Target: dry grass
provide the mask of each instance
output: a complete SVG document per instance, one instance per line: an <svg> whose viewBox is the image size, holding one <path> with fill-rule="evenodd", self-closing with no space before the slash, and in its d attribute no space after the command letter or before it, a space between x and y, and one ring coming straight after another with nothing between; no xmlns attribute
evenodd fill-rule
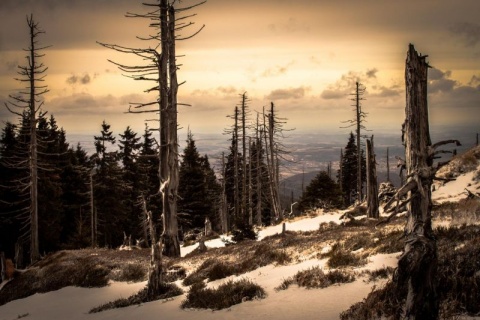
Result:
<svg viewBox="0 0 480 320"><path fill-rule="evenodd" d="M177 296L183 294L183 291L179 287L174 284L168 283L163 283L161 287L161 291L159 295L153 299L148 298L147 293L147 288L142 289L140 292L127 298L121 298L116 300L112 302L109 302L100 306L96 307L89 311L89 313L97 313L99 312L117 308L121 308L139 304L156 300L166 299Z"/></svg>
<svg viewBox="0 0 480 320"><path fill-rule="evenodd" d="M243 279L236 282L229 281L221 285L216 289L207 288L203 282L194 284L191 288L186 298L181 305L182 308L191 308L210 309L217 310L224 309L236 304L255 299L262 299L266 297L264 289L249 280Z"/></svg>
<svg viewBox="0 0 480 320"><path fill-rule="evenodd" d="M278 290L286 290L292 284L296 284L301 287L304 287L308 289L319 288L325 288L335 284L346 283L354 282L355 278L354 273L343 270L333 270L327 273L317 266L306 270L300 271L292 277L284 280L280 286L275 289Z"/></svg>
<svg viewBox="0 0 480 320"><path fill-rule="evenodd" d="M438 250L437 292L439 296L440 306L440 319L453 319L460 314L478 315L480 311L480 261L480 246L480 226L473 225L469 226L463 226L459 227L439 228L436 231ZM340 315L342 320L353 319L360 320L386 318L400 319L402 315L402 308L405 302L407 291L407 287L398 287L395 281L390 280L383 288L371 292L364 300L353 305Z"/></svg>

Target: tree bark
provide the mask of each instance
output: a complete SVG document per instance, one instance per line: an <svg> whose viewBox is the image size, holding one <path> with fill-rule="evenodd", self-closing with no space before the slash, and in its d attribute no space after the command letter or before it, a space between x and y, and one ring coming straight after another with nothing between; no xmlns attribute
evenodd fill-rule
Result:
<svg viewBox="0 0 480 320"><path fill-rule="evenodd" d="M361 130L361 118L360 101L359 82L356 82L356 90L355 94L356 100L355 98L356 104L356 131L357 153L357 196L359 205L362 201L363 196L362 195L362 158L360 138Z"/></svg>
<svg viewBox="0 0 480 320"><path fill-rule="evenodd" d="M226 234L229 231L228 216L227 200L226 193L226 176L225 157L224 152L222 152L222 172L223 176L222 183L222 192L221 196L220 215L221 227L222 233Z"/></svg>
<svg viewBox="0 0 480 320"><path fill-rule="evenodd" d="M415 51L414 46L410 44L407 56L405 77L406 85L406 106L403 138L406 150L406 156L407 184L415 183L415 187L409 191L407 197L412 200L407 204L407 215L405 250L399 260L397 281L406 283L408 287L408 294L406 300L405 312L406 319L438 319L438 312L439 304L435 286L437 266L437 248L431 225L431 186L432 182L431 175L433 160L429 155L429 148L431 144L429 130L427 96L427 79L428 65L425 60L425 56L421 56Z"/></svg>
<svg viewBox="0 0 480 320"><path fill-rule="evenodd" d="M366 150L367 190L367 217L377 219L379 218L379 210L378 191L378 187L376 169L376 163L374 150L373 135L371 139L367 139L366 143Z"/></svg>
<svg viewBox="0 0 480 320"><path fill-rule="evenodd" d="M6 266L6 262L4 252L0 252L0 278L1 282L5 281L7 278Z"/></svg>
<svg viewBox="0 0 480 320"><path fill-rule="evenodd" d="M161 291L161 286L163 281L162 274L162 243L160 239L157 243L157 240L155 228L152 217L151 211L147 211L148 221L150 233L150 238L152 243L151 248L151 256L147 287L147 295L149 301L155 300L158 295Z"/></svg>
<svg viewBox="0 0 480 320"><path fill-rule="evenodd" d="M160 190L162 194L163 210L163 232L162 237L164 248L164 255L172 257L180 257L180 247L178 235L177 210L178 168L177 117L177 97L178 85L176 76L175 47L175 21L174 8L168 5L168 0L161 0L160 5L160 21L161 43L162 54L160 54L159 71L160 107L160 166L159 170L161 183Z"/></svg>

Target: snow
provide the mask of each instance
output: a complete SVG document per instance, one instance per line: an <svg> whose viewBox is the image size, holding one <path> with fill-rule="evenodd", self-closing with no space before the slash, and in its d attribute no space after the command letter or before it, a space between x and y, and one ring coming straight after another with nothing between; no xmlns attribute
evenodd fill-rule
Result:
<svg viewBox="0 0 480 320"><path fill-rule="evenodd" d="M448 182L444 184L437 185L436 190L432 192L432 200L436 202L441 203L448 201L456 202L466 197L465 190L468 187L471 191L476 190L480 186L480 182L473 179L476 173L476 171L472 171L465 174L459 176L453 181ZM478 166L477 171L480 170L480 166Z"/></svg>
<svg viewBox="0 0 480 320"><path fill-rule="evenodd" d="M157 301L131 307L111 310L95 314L88 314L89 309L121 297L127 297L137 292L145 286L146 282L134 283L111 282L107 287L90 289L74 287L68 287L55 291L31 296L24 299L16 300L0 307L0 320L11 320L25 317L30 320L57 319L85 319L100 320L115 319L119 320L136 319L147 320L151 319L208 320L250 319L254 320L311 319L338 319L340 313L354 303L362 300L371 291L373 286L382 286L386 280L368 283L365 278L358 276L356 281L348 284L335 285L324 289L306 289L293 285L288 290L275 291L275 287L279 286L283 280L303 270L316 266L326 269L326 260L310 259L296 264L281 266L268 265L245 274L211 282L209 286L216 287L228 280L234 279L247 278L263 287L268 294L264 300L249 301L221 311L203 310L182 310L179 305L185 298L185 294L166 301ZM463 191L466 186L475 183L472 179L475 174L471 172L460 176L456 180L443 185L433 192L433 199L438 202L455 201L465 197ZM295 221L286 221L286 230L303 231L317 230L322 222L340 222L339 218L344 212L337 212L324 214ZM396 266L399 253L392 254L380 254L370 257L368 265L353 270L358 272ZM276 225L259 230L259 240L282 231L282 225ZM224 237L204 242L209 247L222 247L229 238ZM181 248L181 254L184 256L195 249L196 245ZM480 319L479 317L460 317L460 319ZM325 246L321 251L326 252L332 248Z"/></svg>

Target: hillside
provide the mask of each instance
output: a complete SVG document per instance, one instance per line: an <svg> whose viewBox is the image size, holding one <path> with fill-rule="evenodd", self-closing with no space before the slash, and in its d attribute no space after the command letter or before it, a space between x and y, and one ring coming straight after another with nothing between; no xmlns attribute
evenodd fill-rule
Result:
<svg viewBox="0 0 480 320"><path fill-rule="evenodd" d="M208 252L198 252L196 244L182 248L182 259L164 259L168 271L167 275L184 293L179 296L129 307L88 314L91 309L108 302L134 294L145 286L146 272L149 261L149 249L125 250L90 249L58 252L48 256L32 267L16 275L15 279L2 285L0 292L0 320L27 319L157 319L160 315L164 319L301 319L338 319L341 312L348 310L350 306L364 300L342 316L359 319L353 312L364 309L388 311L388 305L379 305L379 296L392 288L388 282L404 244L400 239L405 219L401 216L381 227L375 227L376 222L361 216L352 221L343 223L339 219L343 212L328 212L318 211L286 221L286 234L281 234L281 225L264 228L258 231L258 240L228 245L229 237L225 236L207 241ZM434 208L434 226L438 237L441 316L450 320L461 314L464 319L480 319L480 290L476 284L480 279L480 225L480 205L477 199L466 200L465 187L474 193L480 192L480 153L477 147L460 156L438 173L444 177L456 177L455 181L437 183L433 192ZM263 288L265 295L252 301L247 296L241 297L242 303L216 311L180 307L197 283L205 283L207 288L217 288L223 284L246 279Z"/></svg>

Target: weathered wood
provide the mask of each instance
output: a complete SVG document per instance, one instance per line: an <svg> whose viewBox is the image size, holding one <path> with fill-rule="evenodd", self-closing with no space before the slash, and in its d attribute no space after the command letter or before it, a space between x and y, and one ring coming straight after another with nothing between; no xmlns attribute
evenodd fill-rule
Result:
<svg viewBox="0 0 480 320"><path fill-rule="evenodd" d="M407 56L405 76L406 86L406 98L405 119L403 136L406 157L405 161L407 174L406 184L412 186L406 196L412 200L407 204L407 221L405 229L405 250L399 260L396 280L402 285L408 285L408 292L405 308L405 318L410 319L438 319L438 311L439 305L435 282L437 263L437 250L436 241L432 230L431 217L431 168L434 160L429 156L429 150L431 143L429 128L427 98L427 75L429 66L425 60L425 56L421 56L415 51L414 46L410 44Z"/></svg>
<svg viewBox="0 0 480 320"><path fill-rule="evenodd" d="M155 300L161 291L161 286L163 282L162 273L162 243L160 239L157 243L157 238L154 224L151 211L147 211L148 222L150 234L150 238L152 243L151 248L151 257L149 271L147 287L147 295L149 300Z"/></svg>
<svg viewBox="0 0 480 320"><path fill-rule="evenodd" d="M162 51L159 70L160 72L160 128L161 132L160 155L161 159L160 164L160 176L163 207L163 230L162 239L164 247L164 255L171 257L180 257L180 244L178 236L177 205L179 176L178 159L177 118L177 99L178 85L176 73L177 69L176 63L175 44L175 11L173 7L169 5L167 0L161 0L160 7L160 19L161 45Z"/></svg>
<svg viewBox="0 0 480 320"><path fill-rule="evenodd" d="M379 208L378 191L378 187L376 169L376 162L374 150L373 135L371 139L367 139L366 143L366 159L367 181L367 217L372 218L379 219Z"/></svg>
<svg viewBox="0 0 480 320"><path fill-rule="evenodd" d="M0 278L1 282L5 281L7 279L6 270L6 265L5 256L4 252L0 252Z"/></svg>

